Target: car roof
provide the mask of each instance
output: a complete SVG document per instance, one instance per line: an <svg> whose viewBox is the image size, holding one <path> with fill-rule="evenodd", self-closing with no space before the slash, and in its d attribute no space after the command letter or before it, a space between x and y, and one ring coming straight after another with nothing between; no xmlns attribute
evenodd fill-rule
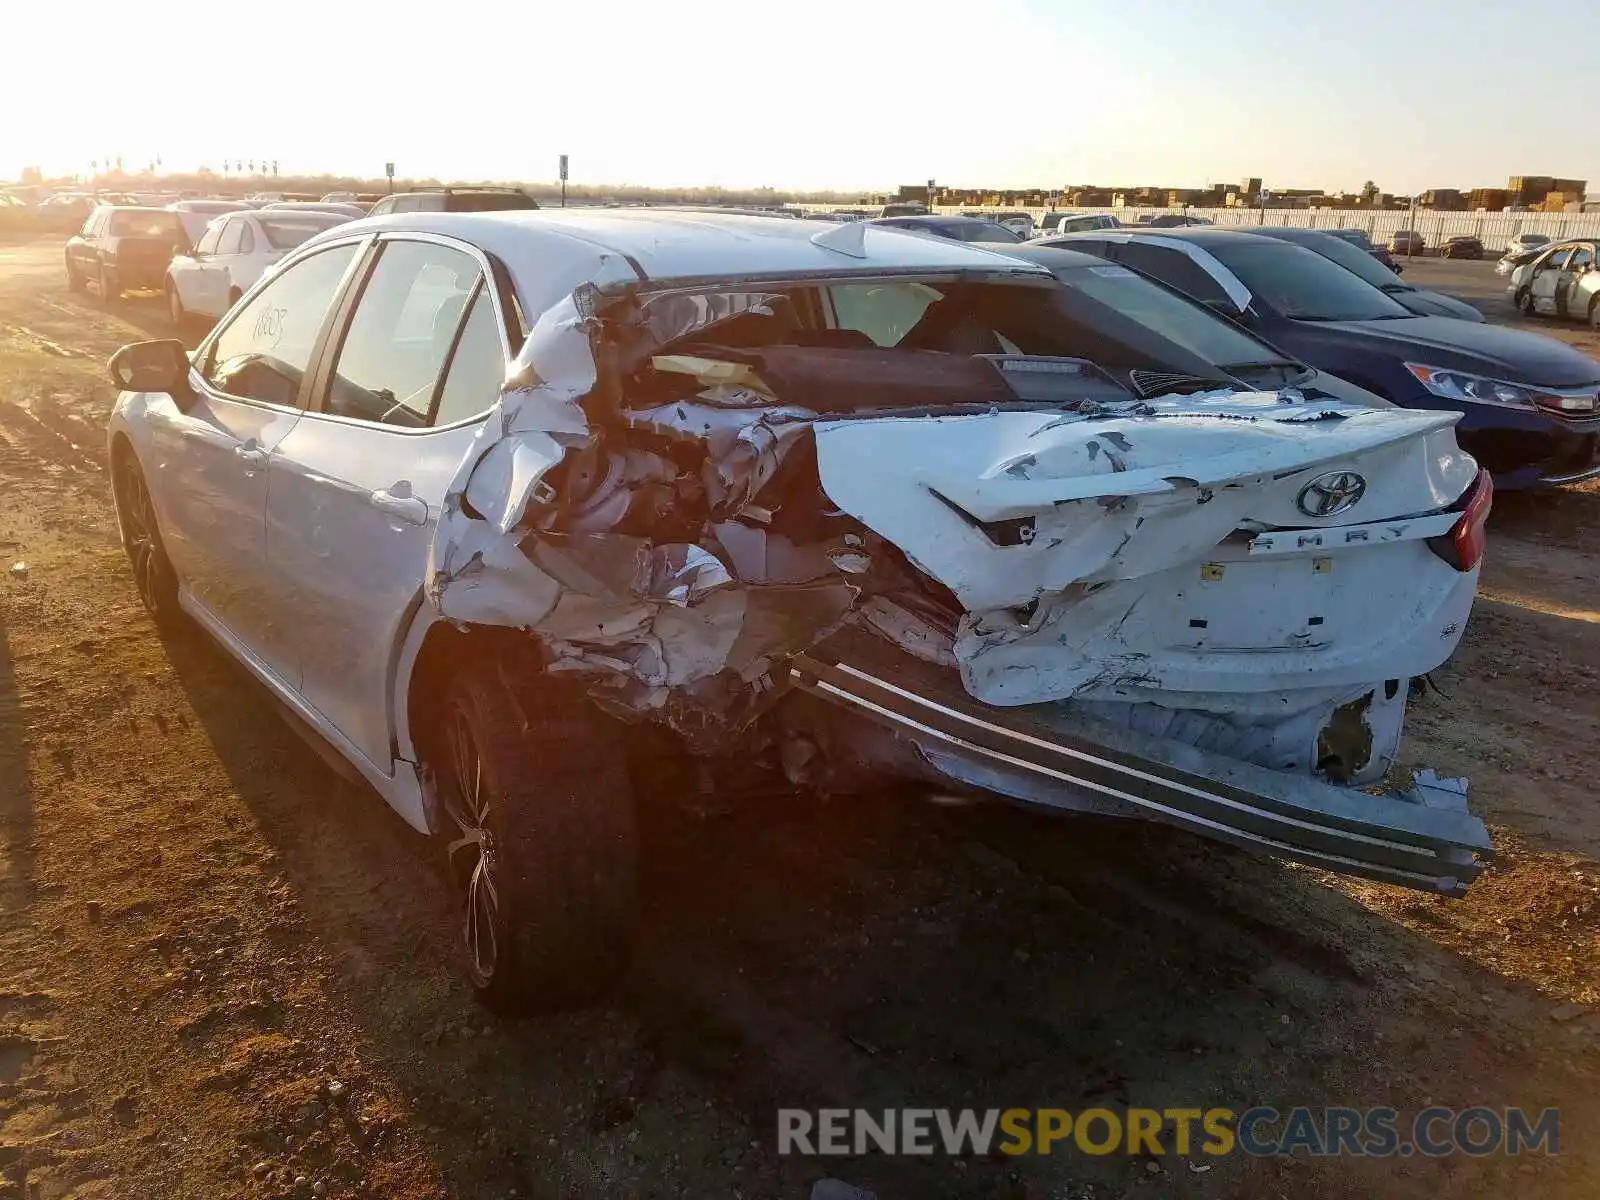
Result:
<svg viewBox="0 0 1600 1200"><path fill-rule="evenodd" d="M623 257L640 277L657 280L764 275L901 271L981 270L1038 273L1043 269L967 243L930 239L871 222L826 225L783 218L661 209L546 208L469 213L405 212L358 219L339 226L328 235L406 230L457 237L501 258L514 269L538 274L541 247L559 239L585 243L595 250ZM839 239L858 226L863 231L859 257L817 244L815 237Z"/></svg>

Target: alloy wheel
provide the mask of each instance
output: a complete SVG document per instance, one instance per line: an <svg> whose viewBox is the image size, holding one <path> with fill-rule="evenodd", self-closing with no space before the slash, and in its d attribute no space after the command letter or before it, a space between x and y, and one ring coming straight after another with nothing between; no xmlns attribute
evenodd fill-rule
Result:
<svg viewBox="0 0 1600 1200"><path fill-rule="evenodd" d="M124 470L121 481L122 500L121 511L126 549L132 566L136 587L145 606L152 615L162 616L161 595L161 552L156 533L156 521L149 491L137 468Z"/></svg>
<svg viewBox="0 0 1600 1200"><path fill-rule="evenodd" d="M498 861L489 820L492 804L492 789L485 776L482 756L465 713L458 708L451 712L447 734L450 765L454 777L442 791L445 810L460 832L447 846L447 857L454 878L465 885L464 938L471 971L481 987L492 979L499 959L499 920Z"/></svg>

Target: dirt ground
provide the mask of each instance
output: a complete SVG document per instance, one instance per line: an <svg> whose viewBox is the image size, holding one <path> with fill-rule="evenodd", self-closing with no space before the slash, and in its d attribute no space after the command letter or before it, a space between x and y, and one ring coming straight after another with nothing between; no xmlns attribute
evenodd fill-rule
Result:
<svg viewBox="0 0 1600 1200"><path fill-rule="evenodd" d="M714 815L650 812L641 957L616 1005L599 1012L509 1025L477 1009L456 966L451 902L429 849L373 796L346 786L278 720L261 691L197 634L163 643L139 607L113 530L101 431L113 396L102 363L121 342L168 333L157 298L132 299L113 311L64 289L59 243L0 246L0 572L0 639L0 1197L224 1198L801 1197L825 1174L883 1197L1592 1197L1600 1194L1600 806L1592 780L1600 664L1600 489L1498 500L1481 596L1461 649L1411 715L1405 757L1472 780L1472 803L1494 825L1501 856L1463 902L1341 881L1146 827L1051 819L1003 808L945 809L899 794L818 805L774 797ZM1064 1154L1027 1159L779 1158L775 1107L1392 1104L1406 1112L1427 1104L1561 1107L1561 1156L1367 1160L1135 1159ZM1406 278L1447 287L1512 320L1489 264L1416 263ZM1537 326L1598 352L1588 331Z"/></svg>

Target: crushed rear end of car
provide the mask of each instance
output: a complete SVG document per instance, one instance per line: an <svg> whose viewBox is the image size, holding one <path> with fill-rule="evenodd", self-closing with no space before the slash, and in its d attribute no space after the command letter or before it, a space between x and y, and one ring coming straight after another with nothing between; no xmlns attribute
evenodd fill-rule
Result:
<svg viewBox="0 0 1600 1200"><path fill-rule="evenodd" d="M935 345L891 348L828 326L825 280L580 289L537 321L497 406L451 487L432 547L427 596L445 621L523 629L539 644L546 671L580 681L596 704L625 721L656 723L695 756L771 763L795 784L834 792L890 776L1052 808L1156 820L1263 853L1447 894L1462 894L1491 850L1485 826L1466 809L1466 783L1423 772L1390 788L1411 683L1443 663L1459 641L1473 601L1493 485L1452 436L1457 413L1368 408L1293 390L1136 397L1081 357L986 348L951 309Z"/></svg>

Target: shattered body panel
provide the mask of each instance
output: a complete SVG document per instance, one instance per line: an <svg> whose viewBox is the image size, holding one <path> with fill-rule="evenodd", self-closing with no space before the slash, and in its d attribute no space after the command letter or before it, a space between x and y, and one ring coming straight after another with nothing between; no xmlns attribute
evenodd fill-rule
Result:
<svg viewBox="0 0 1600 1200"><path fill-rule="evenodd" d="M1480 474L1452 437L1456 414L1368 408L1288 390L1028 404L1008 388L1005 363L943 355L951 388L971 373L971 400L842 412L806 387L806 349L721 350L694 343L751 319L777 319L792 302L781 282L704 289L580 288L538 319L495 407L449 489L431 551L426 596L448 622L522 628L538 642L548 671L581 679L597 704L625 719L661 721L695 754L779 745L789 768L827 741L789 699L798 689L870 717L849 754L1030 802L1164 820L1271 853L1454 894L1474 875L1488 838L1456 792L1431 807L1422 791L1376 797L1349 789L1381 778L1395 759L1410 679L1442 664L1459 641L1477 584L1476 562L1460 570L1440 552ZM827 646L878 646L889 662L865 684ZM895 364L866 346L837 353L863 379L893 377ZM1091 387L1093 367L1023 361L1018 369L1075 372Z"/></svg>

